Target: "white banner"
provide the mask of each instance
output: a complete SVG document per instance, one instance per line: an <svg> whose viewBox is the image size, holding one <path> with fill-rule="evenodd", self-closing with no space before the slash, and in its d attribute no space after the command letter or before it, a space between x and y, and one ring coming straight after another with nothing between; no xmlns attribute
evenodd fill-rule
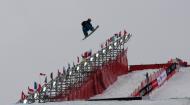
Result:
<svg viewBox="0 0 190 105"><path fill-rule="evenodd" d="M159 86L163 84L162 83L166 80L167 76L166 71L163 71L157 79L158 84Z"/></svg>

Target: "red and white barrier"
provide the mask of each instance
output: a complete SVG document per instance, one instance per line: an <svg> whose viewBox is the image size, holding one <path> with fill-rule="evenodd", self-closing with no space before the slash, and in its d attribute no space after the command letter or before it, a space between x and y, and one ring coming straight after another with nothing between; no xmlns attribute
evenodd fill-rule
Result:
<svg viewBox="0 0 190 105"><path fill-rule="evenodd" d="M95 71L95 72L91 74L84 84L79 88L78 89L74 88L70 90L72 91L66 96L59 95L53 98L56 98L54 99L69 100L77 100L81 99L83 100L87 100L91 97L98 94L101 94L105 89L116 81L118 76L129 73L128 72L128 62L127 57L125 53L125 51L123 51L117 56L115 60L111 60L107 63L103 65L99 68L93 71Z"/></svg>
<svg viewBox="0 0 190 105"><path fill-rule="evenodd" d="M130 95L134 97L135 96L144 96L148 94L154 90L154 89L158 88L163 85L166 80L169 80L176 72L178 68L179 70L179 64L175 63L168 63L169 66L165 68L161 69L155 73L150 75L149 78L149 82L148 84L146 80L144 80L142 81L140 86L136 89L135 88L134 92Z"/></svg>

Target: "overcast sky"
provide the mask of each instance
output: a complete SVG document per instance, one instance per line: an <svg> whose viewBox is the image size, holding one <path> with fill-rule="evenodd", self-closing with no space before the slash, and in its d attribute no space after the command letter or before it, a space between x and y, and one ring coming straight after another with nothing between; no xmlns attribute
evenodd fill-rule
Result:
<svg viewBox="0 0 190 105"><path fill-rule="evenodd" d="M28 86L32 87L34 81L39 82L39 72L50 74L50 72L57 72L57 69L62 69L62 67L68 63L76 62L76 57L81 55L82 52L91 49L94 53L100 48L100 44L115 33L125 29L129 32L133 34L133 36L128 44L128 56L129 64L163 63L167 61L168 59L178 57L188 61L190 61L190 41L189 43L190 35L190 1L188 0L29 0L0 0L0 84L0 104L3 105L14 103L20 98L20 94L23 89L26 92ZM86 40L82 42L83 35L81 28L81 22L90 17L92 20L93 25L100 25L100 28L90 37Z"/></svg>

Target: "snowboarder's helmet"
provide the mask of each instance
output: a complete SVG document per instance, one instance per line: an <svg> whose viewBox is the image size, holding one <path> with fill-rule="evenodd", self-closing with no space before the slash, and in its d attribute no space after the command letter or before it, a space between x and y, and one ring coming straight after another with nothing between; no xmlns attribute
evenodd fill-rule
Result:
<svg viewBox="0 0 190 105"><path fill-rule="evenodd" d="M89 17L87 21L91 22L91 18L90 19Z"/></svg>

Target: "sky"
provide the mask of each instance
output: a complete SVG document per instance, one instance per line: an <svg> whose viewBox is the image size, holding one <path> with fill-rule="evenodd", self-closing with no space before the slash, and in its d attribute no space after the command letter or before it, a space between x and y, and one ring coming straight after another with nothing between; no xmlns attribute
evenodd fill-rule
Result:
<svg viewBox="0 0 190 105"><path fill-rule="evenodd" d="M189 0L140 0L72 0L29 0L31 1L23 0L0 0L0 81L1 85L0 90L0 105L8 105L15 102L20 98L20 94L22 90L26 92L28 86L32 87L34 81L40 82L44 79L38 76L40 72L48 74L51 72L55 72L70 63L77 61L77 56L80 56L83 52L91 49L94 53L100 49L100 44L110 37L114 34L125 29L134 35L128 43L128 56L129 64L163 63L172 58L178 57L187 61L190 61L189 55L190 53L189 44L190 34L189 30L190 24ZM100 25L99 29L90 37L86 40L82 41L83 35L81 28L81 22L87 19L91 17L93 26Z"/></svg>

